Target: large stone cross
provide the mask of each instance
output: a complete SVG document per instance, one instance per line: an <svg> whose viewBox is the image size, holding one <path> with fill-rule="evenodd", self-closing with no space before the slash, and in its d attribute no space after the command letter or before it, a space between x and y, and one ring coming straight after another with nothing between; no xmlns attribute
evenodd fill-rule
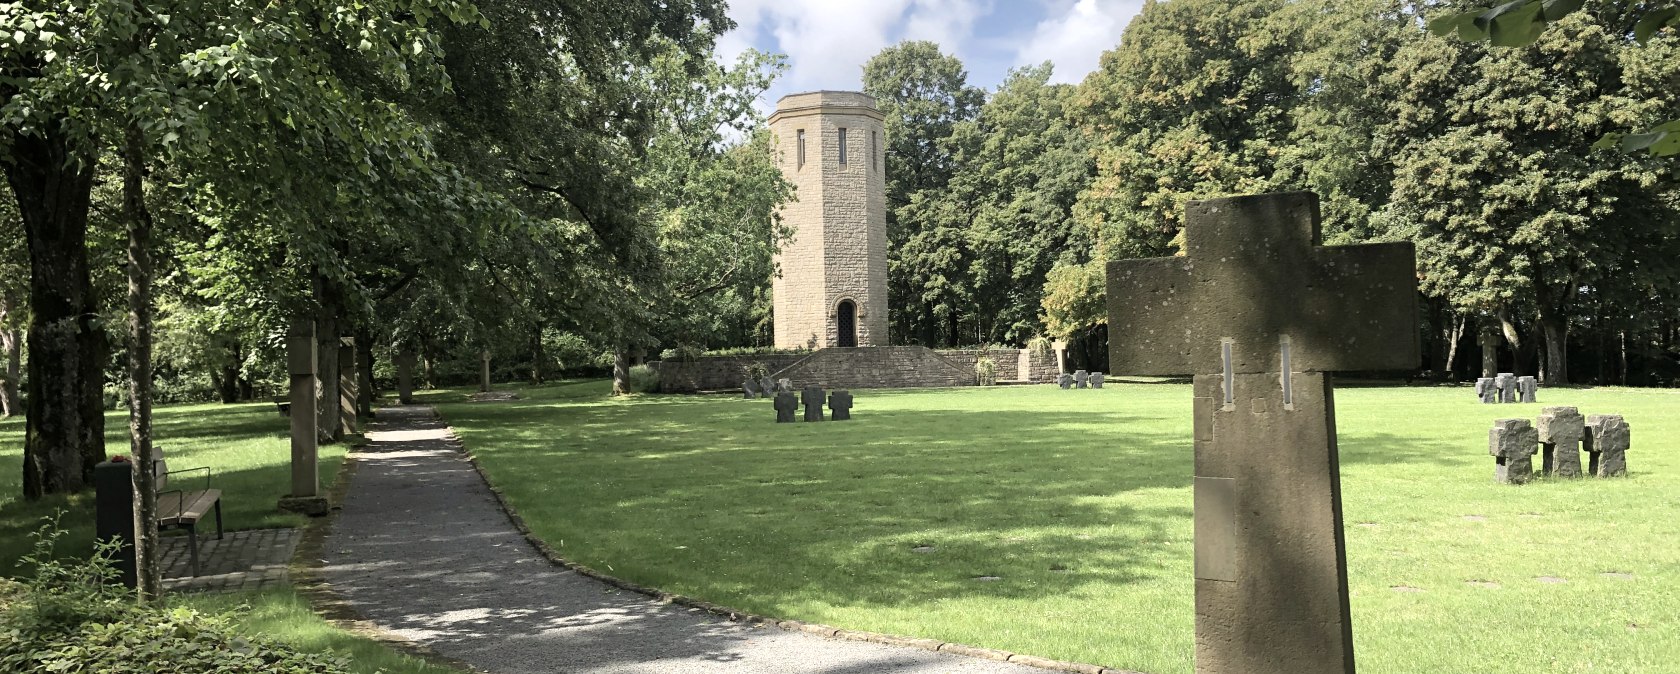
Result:
<svg viewBox="0 0 1680 674"><path fill-rule="evenodd" d="M1196 668L1197 672L1254 674L1354 672L1331 371L1411 370L1420 364L1414 251L1410 242L1322 247L1318 201L1312 193L1288 193L1189 202L1184 229L1187 256L1109 262L1107 283L1111 371L1139 375L1194 375Z"/></svg>

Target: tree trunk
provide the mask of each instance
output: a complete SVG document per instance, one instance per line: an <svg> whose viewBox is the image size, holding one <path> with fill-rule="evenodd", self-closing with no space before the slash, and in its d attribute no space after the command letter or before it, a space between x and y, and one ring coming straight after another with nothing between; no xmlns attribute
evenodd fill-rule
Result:
<svg viewBox="0 0 1680 674"><path fill-rule="evenodd" d="M1446 381L1457 381L1455 365L1457 352L1464 333L1467 321L1467 316L1459 315L1453 326L1448 332L1447 338L1448 346L1443 368L1443 373Z"/></svg>
<svg viewBox="0 0 1680 674"><path fill-rule="evenodd" d="M546 354L543 339L543 324L539 321L534 328L531 345L532 351L532 364L530 382L534 385L540 385L544 383L545 376Z"/></svg>
<svg viewBox="0 0 1680 674"><path fill-rule="evenodd" d="M237 344L229 346L228 360L225 360L219 369L219 373L214 377L220 402L224 404L230 404L238 402L239 394L239 379L240 365Z"/></svg>
<svg viewBox="0 0 1680 674"><path fill-rule="evenodd" d="M1549 311L1543 309L1540 313L1540 327L1545 339L1545 365L1544 374L1546 383L1550 386L1569 384L1567 362L1568 320L1560 311Z"/></svg>
<svg viewBox="0 0 1680 674"><path fill-rule="evenodd" d="M21 359L22 351L21 336L17 330L11 327L11 313L16 306L14 298L8 295L0 295L0 353L4 360L3 371L0 375L0 404L0 414L8 418L24 412L19 395L19 386L21 374Z"/></svg>
<svg viewBox="0 0 1680 674"><path fill-rule="evenodd" d="M613 378L612 395L617 396L628 395L631 391L629 376L629 355L627 349L621 348L615 352L613 371Z"/></svg>
<svg viewBox="0 0 1680 674"><path fill-rule="evenodd" d="M1523 375L1523 365L1524 355L1523 344L1516 325L1510 318L1506 309L1501 308L1498 313L1498 318L1502 332L1512 353L1512 373L1519 377Z"/></svg>
<svg viewBox="0 0 1680 674"><path fill-rule="evenodd" d="M316 323L317 357L317 419L318 435L320 443L330 443L339 439L341 411L339 385L339 349L338 322L334 313L323 304L322 313Z"/></svg>
<svg viewBox="0 0 1680 674"><path fill-rule="evenodd" d="M480 392L488 392L491 390L491 353L487 350L481 351Z"/></svg>
<svg viewBox="0 0 1680 674"><path fill-rule="evenodd" d="M142 602L154 601L162 595L157 519L156 468L151 434L152 410L152 318L150 241L153 227L151 218L144 201L145 150L140 130L132 127L127 131L123 177L124 208L128 226L128 258L129 342L130 406L129 424L133 471L132 476L135 499L134 519L137 588Z"/></svg>
<svg viewBox="0 0 1680 674"><path fill-rule="evenodd" d="M373 401L378 396L374 388L374 351L372 337L365 333L357 336L357 361L359 385L357 389L357 412L360 417L366 419L373 418Z"/></svg>
<svg viewBox="0 0 1680 674"><path fill-rule="evenodd" d="M31 259L27 416L22 485L25 497L33 500L47 494L81 491L91 480L92 470L104 455L103 374L107 338L97 325L99 305L90 283L86 233L95 162L78 151L72 140L60 135L56 124L45 124L32 135L13 134L4 168L21 213Z"/></svg>

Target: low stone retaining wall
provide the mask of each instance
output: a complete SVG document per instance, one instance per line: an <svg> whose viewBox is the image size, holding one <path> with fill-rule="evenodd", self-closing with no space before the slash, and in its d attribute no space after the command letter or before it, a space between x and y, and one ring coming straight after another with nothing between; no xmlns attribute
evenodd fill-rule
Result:
<svg viewBox="0 0 1680 674"><path fill-rule="evenodd" d="M771 376L792 378L796 386L815 384L831 388L909 388L935 386L974 385L974 366L981 356L991 357L997 364L997 375L1000 380L1022 380L1034 383L1054 383L1060 374L1054 354L1036 355L1026 349L974 349L930 350L923 347L865 347L846 349L827 349L812 353L701 357L691 361L662 361L649 364L658 371L662 391L670 393L692 393L700 391L732 391L740 388L747 366L761 362Z"/></svg>
<svg viewBox="0 0 1680 674"><path fill-rule="evenodd" d="M760 355L702 357L691 361L662 361L650 364L659 374L661 391L671 393L692 393L700 391L738 390L746 376L746 368L755 363L763 363L769 373L773 374L787 368L811 354L766 354Z"/></svg>

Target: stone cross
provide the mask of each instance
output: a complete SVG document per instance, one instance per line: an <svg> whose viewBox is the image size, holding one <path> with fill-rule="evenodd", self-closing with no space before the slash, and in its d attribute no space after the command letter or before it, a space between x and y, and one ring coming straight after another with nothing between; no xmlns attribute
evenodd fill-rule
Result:
<svg viewBox="0 0 1680 674"><path fill-rule="evenodd" d="M802 393L802 402L804 406L804 421L810 422L817 421L824 421L824 393L822 388L817 386L807 386Z"/></svg>
<svg viewBox="0 0 1680 674"><path fill-rule="evenodd" d="M831 410L831 420L836 421L850 420L850 410L853 406L853 397L847 390L838 390L829 395L829 406Z"/></svg>
<svg viewBox="0 0 1680 674"><path fill-rule="evenodd" d="M1084 370L1076 370L1073 376L1076 389L1083 389L1087 388L1089 377L1088 371Z"/></svg>
<svg viewBox="0 0 1680 674"><path fill-rule="evenodd" d="M1493 329L1483 329L1478 342L1482 348L1482 377L1487 378L1495 377L1497 372L1497 348L1499 344L1500 337Z"/></svg>
<svg viewBox="0 0 1680 674"><path fill-rule="evenodd" d="M1532 477L1532 457L1538 446L1538 432L1527 419L1503 419L1497 420L1489 433L1489 453L1496 458L1495 480L1500 483L1521 484L1528 482Z"/></svg>
<svg viewBox="0 0 1680 674"><path fill-rule="evenodd" d="M1063 373L1058 376L1057 382L1061 389L1067 390L1071 388L1073 384L1073 377L1067 373Z"/></svg>
<svg viewBox="0 0 1680 674"><path fill-rule="evenodd" d="M1110 262L1107 278L1112 370L1143 375L1193 375L1194 488L1197 673L1354 672L1331 372L1414 369L1420 362L1415 256L1411 242L1322 247L1318 200L1310 192L1189 201L1184 229L1187 256Z"/></svg>
<svg viewBox="0 0 1680 674"><path fill-rule="evenodd" d="M791 379L783 378L777 382L778 391L792 392L795 390Z"/></svg>
<svg viewBox="0 0 1680 674"><path fill-rule="evenodd" d="M776 391L776 386L774 381L767 375L760 378L759 383L760 396L766 398L773 398Z"/></svg>
<svg viewBox="0 0 1680 674"><path fill-rule="evenodd" d="M1581 473L1579 446L1584 437L1585 429L1584 419L1574 406L1545 407L1537 423L1539 441L1543 447L1543 467L1546 473L1564 477L1579 477Z"/></svg>
<svg viewBox="0 0 1680 674"><path fill-rule="evenodd" d="M1517 390L1520 403L1536 403L1538 383L1536 378L1531 376L1526 376L1517 378Z"/></svg>
<svg viewBox="0 0 1680 674"><path fill-rule="evenodd" d="M1492 404L1497 403L1498 391L1495 379L1490 377L1484 377L1478 379L1476 383L1476 392L1481 402L1485 404Z"/></svg>
<svg viewBox="0 0 1680 674"><path fill-rule="evenodd" d="M1100 372L1095 372L1090 375L1090 384L1093 389L1101 389L1103 386L1105 378L1104 373Z"/></svg>
<svg viewBox="0 0 1680 674"><path fill-rule="evenodd" d="M1498 403L1515 403L1517 399L1516 396L1516 376L1512 373L1499 373L1496 377L1496 386L1498 390Z"/></svg>
<svg viewBox="0 0 1680 674"><path fill-rule="evenodd" d="M755 383L750 378L743 381L742 387L743 397L745 399L755 399L757 396L757 392Z"/></svg>
<svg viewBox="0 0 1680 674"><path fill-rule="evenodd" d="M1624 476L1626 472L1625 452L1630 446L1630 428L1621 415L1600 414L1587 416L1585 443L1590 455L1589 473L1602 477Z"/></svg>
<svg viewBox="0 0 1680 674"><path fill-rule="evenodd" d="M791 392L783 391L775 394L774 404L777 414L776 423L791 423L795 421L795 413L799 406L799 401Z"/></svg>

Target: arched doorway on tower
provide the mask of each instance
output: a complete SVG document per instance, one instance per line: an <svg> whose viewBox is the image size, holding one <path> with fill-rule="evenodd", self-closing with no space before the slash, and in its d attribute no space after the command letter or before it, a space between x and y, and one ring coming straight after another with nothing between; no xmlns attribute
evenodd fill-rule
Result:
<svg viewBox="0 0 1680 674"><path fill-rule="evenodd" d="M857 312L856 305L850 298L839 302L837 309L837 320L838 334L837 347L854 347L858 346L857 333Z"/></svg>

